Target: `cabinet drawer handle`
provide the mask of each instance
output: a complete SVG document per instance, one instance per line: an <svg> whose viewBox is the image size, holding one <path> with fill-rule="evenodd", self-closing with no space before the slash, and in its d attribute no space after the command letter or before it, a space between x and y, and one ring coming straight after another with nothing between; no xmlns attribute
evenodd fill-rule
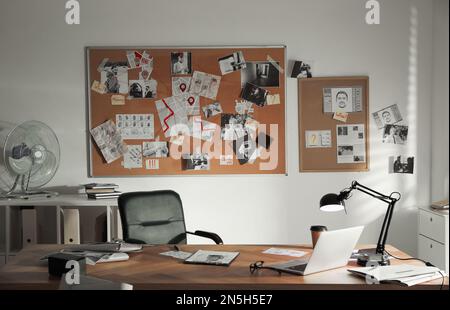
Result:
<svg viewBox="0 0 450 310"><path fill-rule="evenodd" d="M430 248L433 248L433 246L434 245L430 244Z"/></svg>

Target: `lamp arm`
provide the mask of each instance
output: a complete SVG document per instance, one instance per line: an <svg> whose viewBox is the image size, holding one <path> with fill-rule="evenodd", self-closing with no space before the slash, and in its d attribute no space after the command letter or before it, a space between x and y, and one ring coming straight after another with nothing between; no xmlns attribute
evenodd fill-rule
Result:
<svg viewBox="0 0 450 310"><path fill-rule="evenodd" d="M388 233L391 221L393 214L394 207L396 203L399 199L395 198L391 196L387 196L372 189L360 184L356 181L353 181L350 189L345 190L340 193L346 199L352 190L358 190L366 194L383 201L388 204L388 208L383 221L382 227L377 244L376 253L379 254L384 254Z"/></svg>

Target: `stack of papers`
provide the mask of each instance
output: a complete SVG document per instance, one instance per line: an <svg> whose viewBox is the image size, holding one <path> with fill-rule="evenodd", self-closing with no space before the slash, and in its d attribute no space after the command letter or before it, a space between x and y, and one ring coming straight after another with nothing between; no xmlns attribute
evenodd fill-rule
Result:
<svg viewBox="0 0 450 310"><path fill-rule="evenodd" d="M67 251L78 251L101 252L119 252L126 253L131 252L138 251L142 249L142 244L133 244L122 242L121 243L117 242L112 242L110 243L92 243L86 244L72 245L66 248Z"/></svg>
<svg viewBox="0 0 450 310"><path fill-rule="evenodd" d="M441 278L445 276L445 272L436 267L420 266L409 265L403 264L404 265L369 267L367 267L348 269L348 271L354 274L365 277L369 281L372 283L393 283L406 286L412 286L421 283Z"/></svg>

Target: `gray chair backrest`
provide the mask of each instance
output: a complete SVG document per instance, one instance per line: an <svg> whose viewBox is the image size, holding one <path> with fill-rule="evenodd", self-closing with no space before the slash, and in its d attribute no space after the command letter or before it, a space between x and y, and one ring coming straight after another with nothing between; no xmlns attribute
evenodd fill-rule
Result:
<svg viewBox="0 0 450 310"><path fill-rule="evenodd" d="M160 191L138 192L123 193L118 199L118 203L123 229L123 239L128 242L136 242L148 244L186 244L186 231L182 203L180 197L176 192L169 190L164 190Z"/></svg>

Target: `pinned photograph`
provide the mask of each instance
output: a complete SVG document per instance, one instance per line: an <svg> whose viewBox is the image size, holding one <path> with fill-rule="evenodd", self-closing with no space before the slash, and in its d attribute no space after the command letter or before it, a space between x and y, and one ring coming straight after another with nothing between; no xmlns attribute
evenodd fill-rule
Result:
<svg viewBox="0 0 450 310"><path fill-rule="evenodd" d="M378 129L383 129L386 125L395 124L401 121L402 120L402 116L401 115L397 104L395 104L390 106L376 112L372 113L374 119L377 125Z"/></svg>
<svg viewBox="0 0 450 310"><path fill-rule="evenodd" d="M248 83L247 83L243 89L240 97L257 105L261 107L266 105L266 100L268 93L268 91L255 85Z"/></svg>
<svg viewBox="0 0 450 310"><path fill-rule="evenodd" d="M92 136L96 144L100 150L105 160L108 164L116 160L120 157L127 152L127 147L123 140L122 136L114 123L110 119L104 123L90 130Z"/></svg>
<svg viewBox="0 0 450 310"><path fill-rule="evenodd" d="M241 71L241 85L244 86L248 83L252 84L259 87L279 87L279 80L280 74L274 64L270 62L246 62L246 68Z"/></svg>
<svg viewBox="0 0 450 310"><path fill-rule="evenodd" d="M246 67L246 65L242 51L237 51L239 52L234 52L233 54L223 57L218 60L220 69L222 74L223 75L236 71L240 70Z"/></svg>
<svg viewBox="0 0 450 310"><path fill-rule="evenodd" d="M400 125L386 125L384 129L383 136L383 143L400 144L406 144L407 140L408 132L408 126Z"/></svg>
<svg viewBox="0 0 450 310"><path fill-rule="evenodd" d="M172 77L172 96L177 96L182 95L188 92L189 84L190 86L191 77Z"/></svg>
<svg viewBox="0 0 450 310"><path fill-rule="evenodd" d="M123 138L124 139L154 139L154 114L116 114L116 121L117 127Z"/></svg>
<svg viewBox="0 0 450 310"><path fill-rule="evenodd" d="M256 160L258 156L258 152L255 141L251 139L250 135L247 134L233 141L233 149L235 153L239 163L241 165L249 163L251 164Z"/></svg>
<svg viewBox="0 0 450 310"><path fill-rule="evenodd" d="M192 72L191 53L189 52L172 52L171 55L171 71L172 75L176 75L191 74Z"/></svg>
<svg viewBox="0 0 450 310"><path fill-rule="evenodd" d="M169 156L169 152L168 143L164 141L158 141L154 142L143 142L143 156L145 157L160 158L164 158Z"/></svg>
<svg viewBox="0 0 450 310"><path fill-rule="evenodd" d="M208 118L219 114L223 112L222 108L219 102L215 102L213 103L212 103L203 107L202 109L206 119L207 118Z"/></svg>
<svg viewBox="0 0 450 310"><path fill-rule="evenodd" d="M362 94L363 90L362 87L341 87L339 88L323 88L323 109L325 113L338 112L352 113L353 112L362 112Z"/></svg>
<svg viewBox="0 0 450 310"><path fill-rule="evenodd" d="M240 137L242 137L248 133L246 126L247 121L251 119L248 115L234 114L221 114L221 138L226 141L236 140Z"/></svg>
<svg viewBox="0 0 450 310"><path fill-rule="evenodd" d="M123 164L124 168L129 169L143 168L142 167L142 163L143 165L142 158L142 146L140 145L128 145L128 150L124 155L124 159Z"/></svg>
<svg viewBox="0 0 450 310"><path fill-rule="evenodd" d="M198 71L194 71L189 88L190 93L205 97L210 99L215 100L220 86L221 78L220 76L213 75Z"/></svg>
<svg viewBox="0 0 450 310"><path fill-rule="evenodd" d="M363 124L355 124L353 125L337 125L337 137L336 141L337 149L337 163L341 164L354 163L364 163L366 160L365 135L365 130Z"/></svg>
<svg viewBox="0 0 450 310"><path fill-rule="evenodd" d="M306 148L328 148L332 147L331 134L331 130L306 130L305 133L306 144ZM341 135L342 133L342 129L345 129L340 127L341 131Z"/></svg>
<svg viewBox="0 0 450 310"><path fill-rule="evenodd" d="M182 169L185 170L209 170L210 168L210 164L209 155L205 153L206 154L183 154L182 159Z"/></svg>
<svg viewBox="0 0 450 310"><path fill-rule="evenodd" d="M236 100L235 103L235 109L236 113L241 114L249 114L254 112L253 106L252 108L253 103L249 101L243 100L240 101Z"/></svg>
<svg viewBox="0 0 450 310"><path fill-rule="evenodd" d="M129 83L129 98L132 99L153 99L157 97L157 81L153 79L149 80L130 80Z"/></svg>
<svg viewBox="0 0 450 310"><path fill-rule="evenodd" d="M128 62L113 62L107 61L102 63L99 67L101 76L101 84L105 85L106 89L106 93L110 93L117 94L117 93L126 94L128 91Z"/></svg>
<svg viewBox="0 0 450 310"><path fill-rule="evenodd" d="M405 156L400 155L398 156L390 156L389 159L389 173L390 173L414 174L414 157L410 156L411 157Z"/></svg>
<svg viewBox="0 0 450 310"><path fill-rule="evenodd" d="M295 61L292 72L291 77L292 78L312 78L312 62L308 61L307 62L301 61Z"/></svg>
<svg viewBox="0 0 450 310"><path fill-rule="evenodd" d="M145 51L141 53L142 52L134 51L127 51L126 54L128 62L129 68L133 69L138 68L139 68L144 64L148 64L150 60L150 55Z"/></svg>

